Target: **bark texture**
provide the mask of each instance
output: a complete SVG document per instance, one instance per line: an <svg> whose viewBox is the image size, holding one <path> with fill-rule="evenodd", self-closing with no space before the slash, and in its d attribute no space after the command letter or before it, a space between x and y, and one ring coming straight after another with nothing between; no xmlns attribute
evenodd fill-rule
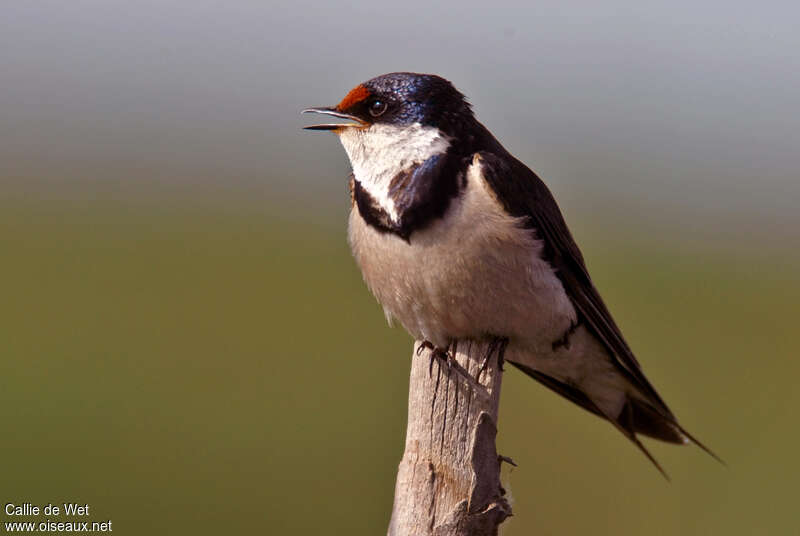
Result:
<svg viewBox="0 0 800 536"><path fill-rule="evenodd" d="M392 516L388 532L389 536L480 536L497 534L500 523L512 513L500 481L500 464L495 445L502 371L498 365L498 354L502 354L502 344L463 341L453 346L455 360L450 363L440 358L431 359L431 352L416 343L412 363L410 380L407 435L404 454L398 472Z"/></svg>

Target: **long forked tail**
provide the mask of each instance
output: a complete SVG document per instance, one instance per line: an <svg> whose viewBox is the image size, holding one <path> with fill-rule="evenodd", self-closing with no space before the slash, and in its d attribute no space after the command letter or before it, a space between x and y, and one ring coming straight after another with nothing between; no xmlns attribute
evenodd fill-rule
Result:
<svg viewBox="0 0 800 536"><path fill-rule="evenodd" d="M623 414L628 411L631 424L630 431L669 442L685 444L691 442L700 448L723 465L727 465L719 456L681 426L670 412L665 415L646 403L630 397L623 410Z"/></svg>
<svg viewBox="0 0 800 536"><path fill-rule="evenodd" d="M663 414L648 404L635 398L629 396L620 414L616 418L604 416L641 450L669 482L669 476L636 436L640 434L676 444L686 444L690 442L695 444L721 464L726 465L724 461L712 451L683 428L671 413Z"/></svg>
<svg viewBox="0 0 800 536"><path fill-rule="evenodd" d="M567 384L520 363L509 361L513 365L542 384L588 411L609 421L624 435L637 446L666 479L670 480L669 476L658 462L636 436L639 434L675 444L685 444L692 442L722 464L726 465L722 459L683 428L669 411L660 411L644 401L628 396L620 415L608 415L581 390L575 386Z"/></svg>

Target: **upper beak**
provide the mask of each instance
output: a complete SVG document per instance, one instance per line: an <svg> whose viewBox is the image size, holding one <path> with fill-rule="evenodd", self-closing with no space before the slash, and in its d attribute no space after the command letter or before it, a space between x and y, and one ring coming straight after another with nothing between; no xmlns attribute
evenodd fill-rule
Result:
<svg viewBox="0 0 800 536"><path fill-rule="evenodd" d="M346 113L338 112L335 108L327 107L318 107L316 108L309 108L302 111L301 113L316 113L328 115L335 117L354 121L354 123L334 123L310 125L302 128L309 130L337 130L345 127L356 126L364 126L366 123L357 117Z"/></svg>

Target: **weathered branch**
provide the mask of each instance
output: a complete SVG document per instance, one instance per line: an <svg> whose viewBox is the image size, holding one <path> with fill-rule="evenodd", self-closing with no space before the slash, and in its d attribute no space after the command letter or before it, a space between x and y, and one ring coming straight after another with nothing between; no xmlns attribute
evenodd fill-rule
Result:
<svg viewBox="0 0 800 536"><path fill-rule="evenodd" d="M388 532L389 536L480 536L497 534L498 525L512 513L500 483L500 465L495 444L502 373L497 360L502 351L502 344L465 341L455 345L456 361L449 364L438 357L433 362L429 349L419 355L420 343L415 344L410 379L407 434L404 454L398 472L392 516Z"/></svg>

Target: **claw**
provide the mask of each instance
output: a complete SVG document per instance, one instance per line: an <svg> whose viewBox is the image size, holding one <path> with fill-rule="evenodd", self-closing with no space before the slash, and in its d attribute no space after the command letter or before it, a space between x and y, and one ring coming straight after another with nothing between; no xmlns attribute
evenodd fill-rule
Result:
<svg viewBox="0 0 800 536"><path fill-rule="evenodd" d="M498 351L498 367L501 372L504 371L504 367L505 357L504 359L505 352L509 343L509 338L505 337L500 340L500 345Z"/></svg>
<svg viewBox="0 0 800 536"><path fill-rule="evenodd" d="M418 347L416 351L416 356L420 356L424 350L429 349L427 350L432 350L434 349L434 345L429 341L425 340L423 340Z"/></svg>
<svg viewBox="0 0 800 536"><path fill-rule="evenodd" d="M477 373L475 379L476 382L480 382L480 378L483 373L487 370L491 356L494 351L494 347L497 339L492 339L489 344L480 368Z"/></svg>
<svg viewBox="0 0 800 536"><path fill-rule="evenodd" d="M491 340L485 359L480 369L475 378L463 367L458 362L456 358L457 352L457 341L452 341L447 347L447 349L443 349L426 340L421 341L416 349L416 355L421 356L424 350L429 350L429 378L432 378L433 365L434 361L439 360L441 371L441 360L447 364L447 375L449 377L453 369L466 380L476 383L480 386L480 376L487 369L491 357L494 352L498 352L498 364L501 371L503 364L503 355L509 339L497 337Z"/></svg>
<svg viewBox="0 0 800 536"><path fill-rule="evenodd" d="M486 355L475 379L478 383L482 374L487 370L492 354L497 352L498 356L498 367L500 371L503 371L504 355L506 347L508 343L508 338L495 337L495 338L491 340L487 348Z"/></svg>

